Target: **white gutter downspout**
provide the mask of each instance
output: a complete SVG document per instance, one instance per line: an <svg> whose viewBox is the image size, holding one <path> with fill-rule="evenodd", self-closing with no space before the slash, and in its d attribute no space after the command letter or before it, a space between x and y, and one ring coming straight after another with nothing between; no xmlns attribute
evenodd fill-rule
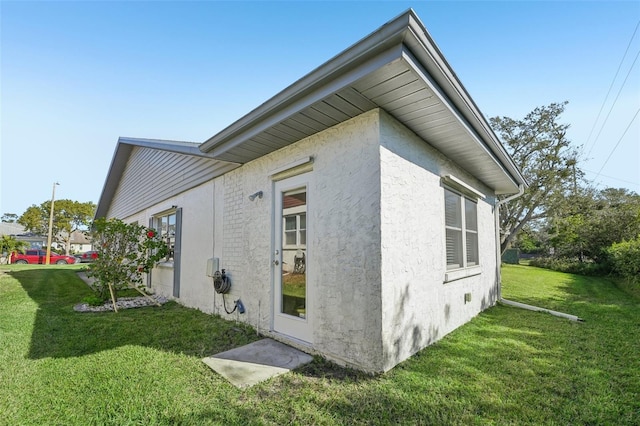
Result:
<svg viewBox="0 0 640 426"><path fill-rule="evenodd" d="M516 307L533 311L544 312L556 316L578 322L584 322L584 320L574 315L564 313L534 306L521 303L500 298L499 302L505 305Z"/></svg>
<svg viewBox="0 0 640 426"><path fill-rule="evenodd" d="M498 291L498 301L505 305L535 311L548 313L552 315L578 322L583 322L584 320L574 315L564 313L534 306L512 301L502 298L501 289L501 252L500 233L499 210L502 205L523 195L525 188L523 184L520 184L517 193L502 200L498 200L495 205L495 217L497 264L496 271Z"/></svg>

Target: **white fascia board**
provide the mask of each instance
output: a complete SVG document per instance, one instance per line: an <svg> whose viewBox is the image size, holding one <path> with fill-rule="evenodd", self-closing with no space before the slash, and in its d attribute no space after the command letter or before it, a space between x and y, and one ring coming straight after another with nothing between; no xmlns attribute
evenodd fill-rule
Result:
<svg viewBox="0 0 640 426"><path fill-rule="evenodd" d="M473 126L454 104L453 106L450 98L434 80L430 73L423 68L410 51L404 49L403 54L403 59L408 66L418 74L439 100L457 120L464 128L474 142L494 163L512 183L517 192L519 183L506 167L506 164L497 157L495 151L492 150L485 141L486 139L481 137L478 133L475 126Z"/></svg>
<svg viewBox="0 0 640 426"><path fill-rule="evenodd" d="M465 117L461 121L477 139L510 179L516 188L521 184L526 185L526 181L465 89L414 11L410 9L291 85L281 92L200 145L200 150L215 157L241 144L252 137L338 91L354 81L381 66L401 57L406 46L421 67L444 96L449 99L445 104L454 106L453 110L458 118Z"/></svg>
<svg viewBox="0 0 640 426"><path fill-rule="evenodd" d="M125 137L121 137L117 140L119 144L126 144L134 146L144 147L194 156L203 157L214 159L212 156L200 151L198 143L182 141L162 140Z"/></svg>
<svg viewBox="0 0 640 426"><path fill-rule="evenodd" d="M471 125L493 153L499 158L499 162L516 183L516 188L520 184L527 186L527 182L498 138L488 122L467 91L427 30L417 16L413 15L412 25L405 38L404 43L421 64L425 66L427 72L438 84Z"/></svg>
<svg viewBox="0 0 640 426"><path fill-rule="evenodd" d="M108 212L112 197L116 190L119 181L114 178L114 176L120 177L126 165L126 163L132 149L132 146L127 146L118 142L115 149L99 199L96 207L96 211L94 215L94 219L105 217Z"/></svg>
<svg viewBox="0 0 640 426"><path fill-rule="evenodd" d="M301 95L287 104L275 110L266 111L260 118L249 124L244 128L239 129L233 134L228 137L216 136L203 144L200 149L216 157L288 118L322 100L343 89L356 81L381 67L401 58L402 46L397 45L363 63L355 68L337 76L326 83Z"/></svg>

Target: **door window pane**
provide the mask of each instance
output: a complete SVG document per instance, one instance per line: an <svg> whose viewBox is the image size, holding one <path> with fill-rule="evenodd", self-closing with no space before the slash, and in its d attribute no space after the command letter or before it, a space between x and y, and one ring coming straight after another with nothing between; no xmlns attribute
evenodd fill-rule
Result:
<svg viewBox="0 0 640 426"><path fill-rule="evenodd" d="M283 237L282 241L281 286L281 313L301 318L306 318L306 231L307 227L306 216L306 192L303 188L292 191L284 192L282 196Z"/></svg>

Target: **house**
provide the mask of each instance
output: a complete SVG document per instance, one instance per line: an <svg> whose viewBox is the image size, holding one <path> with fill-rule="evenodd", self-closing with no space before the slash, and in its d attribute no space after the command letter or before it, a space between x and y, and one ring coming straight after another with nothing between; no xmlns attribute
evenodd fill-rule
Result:
<svg viewBox="0 0 640 426"><path fill-rule="evenodd" d="M17 223L5 222L0 222L0 236L5 236L14 237L16 240L25 242L29 248L41 248L46 245L47 237L26 231L25 227Z"/></svg>
<svg viewBox="0 0 640 426"><path fill-rule="evenodd" d="M496 303L499 293L498 195L515 194L526 185L523 177L412 9L408 11L325 63L202 144L120 137L95 215L148 225L158 229L171 247L171 255L151 272L148 282L151 290L173 298L182 304L250 324L262 334L339 363L370 372L385 372ZM213 271L225 269L229 293L215 293Z"/></svg>
<svg viewBox="0 0 640 426"><path fill-rule="evenodd" d="M24 226L17 223L11 222L0 222L0 236L15 236L21 234L25 232Z"/></svg>
<svg viewBox="0 0 640 426"><path fill-rule="evenodd" d="M80 253L92 250L92 242L88 235L84 231L76 230L71 233L70 240L70 253ZM64 250L64 246L60 245L59 246L60 249Z"/></svg>

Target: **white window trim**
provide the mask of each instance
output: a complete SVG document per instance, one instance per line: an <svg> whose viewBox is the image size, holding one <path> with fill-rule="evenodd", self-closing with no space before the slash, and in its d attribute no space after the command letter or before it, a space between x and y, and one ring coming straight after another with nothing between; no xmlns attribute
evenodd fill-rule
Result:
<svg viewBox="0 0 640 426"><path fill-rule="evenodd" d="M299 159L288 164L271 171L269 174L269 176L273 182L281 180L301 174L309 172L313 170L314 157L310 156Z"/></svg>
<svg viewBox="0 0 640 426"><path fill-rule="evenodd" d="M446 283L473 276L478 275L482 273L482 267L479 265L475 265L469 267L447 271L445 274L444 282Z"/></svg>
<svg viewBox="0 0 640 426"><path fill-rule="evenodd" d="M475 230L476 235L478 235L478 262L473 265L467 265L467 259L466 242L467 232L472 232L467 230L465 217L466 211L465 203L466 199L478 204L478 198L485 198L484 194L477 191L460 180L450 175L442 177L444 189L449 191L461 197L462 202L460 206L461 210L461 217L462 251L462 266L452 269L447 269L446 248L445 249L445 272L444 281L445 283L481 274L482 270L482 265L480 264L479 239L479 229ZM449 228L446 224L446 219L444 228L445 232ZM476 223L478 212L476 207ZM461 187L464 191L459 190ZM454 183L454 185L449 184Z"/></svg>
<svg viewBox="0 0 640 426"><path fill-rule="evenodd" d="M477 200L486 198L486 195L469 185L460 179L452 175L444 175L442 179L444 186L455 192L461 193L471 199L475 199Z"/></svg>
<svg viewBox="0 0 640 426"><path fill-rule="evenodd" d="M288 210L299 210L296 212L287 213L286 216L283 215L283 249L306 249L306 243L304 244L300 243L300 234L303 229L300 225L300 217L303 213L306 217L306 209L303 208L307 206L301 206L301 208L297 208L287 209ZM295 217L296 219L296 228L293 230L285 230L285 217ZM286 232L295 232L296 238L296 244L286 244ZM304 230L306 233L306 226Z"/></svg>

